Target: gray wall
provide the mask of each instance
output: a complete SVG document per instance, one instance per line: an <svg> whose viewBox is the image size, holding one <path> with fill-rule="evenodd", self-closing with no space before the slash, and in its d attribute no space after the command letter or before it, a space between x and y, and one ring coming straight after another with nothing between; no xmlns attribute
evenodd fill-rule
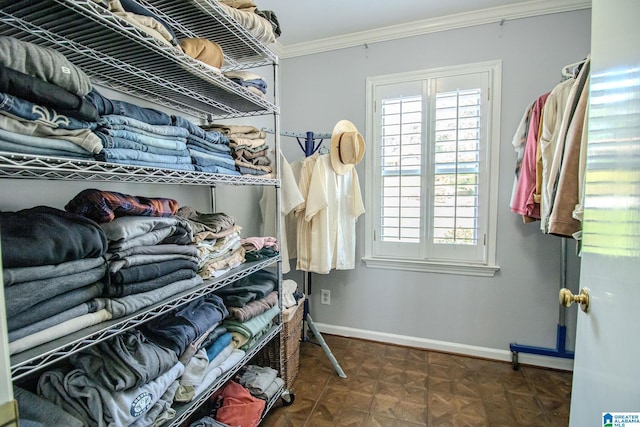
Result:
<svg viewBox="0 0 640 427"><path fill-rule="evenodd" d="M345 118L353 121L363 133L365 128L365 79L372 76L492 60L502 60L502 97L497 250L497 263L502 269L492 278L396 271L367 268L360 260L364 253L364 217L358 223L357 268L350 271L333 271L327 275L313 274L311 312L321 331L428 347L443 342L446 349L508 360L510 342L551 348L555 348L561 263L561 238L540 234L539 223L523 224L520 217L510 212L509 203L512 188L515 153L510 140L527 105L540 95L552 89L561 79L561 70L564 65L582 60L590 51L590 9L509 21L436 33L322 53L285 59L281 63L281 129L294 132L330 132L337 121ZM575 243L568 243L569 260L568 287L578 289L579 259L575 254ZM282 138L283 151L290 162L304 156L293 138ZM567 347L573 349L576 311L574 307L567 311L568 338ZM331 305L320 305L319 300L320 289L331 290ZM364 197L366 172L362 161L358 168ZM301 283L303 274L294 271L288 276ZM530 363L555 364L532 357ZM521 362L528 358L522 353Z"/></svg>

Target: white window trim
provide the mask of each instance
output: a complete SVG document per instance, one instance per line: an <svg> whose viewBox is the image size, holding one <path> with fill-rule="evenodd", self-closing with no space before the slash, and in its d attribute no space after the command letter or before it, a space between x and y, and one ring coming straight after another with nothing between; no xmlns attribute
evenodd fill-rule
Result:
<svg viewBox="0 0 640 427"><path fill-rule="evenodd" d="M489 189L488 201L489 203L486 236L488 249L486 263L481 264L464 262L460 263L394 259L383 257L373 256L373 220L372 215L365 215L365 255L362 259L367 267L387 269L489 277L493 277L500 268L496 263L499 167L500 137L501 81L502 60L496 60L469 64L368 78L366 82L366 116L365 140L373 142L374 134L374 85L395 83L402 80L407 81L421 79L427 74L431 77L444 77L465 72L474 72L489 71L492 102L490 114L491 126L490 132L487 136L488 145L487 150L490 156ZM371 201L375 196L372 180L366 178L365 189L365 201ZM366 156L366 171L374 171L374 155Z"/></svg>

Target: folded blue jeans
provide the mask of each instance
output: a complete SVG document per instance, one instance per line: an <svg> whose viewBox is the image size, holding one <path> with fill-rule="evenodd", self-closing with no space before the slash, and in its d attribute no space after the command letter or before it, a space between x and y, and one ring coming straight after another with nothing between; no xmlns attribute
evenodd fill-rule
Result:
<svg viewBox="0 0 640 427"><path fill-rule="evenodd" d="M117 148L106 148L96 155L96 158L102 161L107 161L130 160L141 161L151 163L160 163L169 165L178 164L191 164L191 159L189 156L169 155L164 155L151 153L133 149Z"/></svg>
<svg viewBox="0 0 640 427"><path fill-rule="evenodd" d="M129 139L110 136L98 131L96 133L101 140L105 149L131 149L161 155L166 155L189 156L188 150L184 149L163 148L134 141Z"/></svg>
<svg viewBox="0 0 640 427"><path fill-rule="evenodd" d="M151 125L171 125L171 117L165 113L154 109L142 107L125 101L113 100L107 98L102 95L94 88L85 96L96 108L100 116L109 115L120 115L129 117Z"/></svg>
<svg viewBox="0 0 640 427"><path fill-rule="evenodd" d="M186 129L181 127L168 125L152 125L136 119L127 116L110 114L112 115L103 115L98 120L98 125L101 127L105 127L113 129L124 129L119 126L128 126L127 130L137 131L152 136L166 136L164 137L175 136L185 138L189 135L189 131Z"/></svg>
<svg viewBox="0 0 640 427"><path fill-rule="evenodd" d="M54 110L43 106L34 104L30 102L5 93L0 92L0 111L11 117L32 121L44 124L53 128L74 129L96 129L96 122L91 122L83 121L67 116L58 113Z"/></svg>

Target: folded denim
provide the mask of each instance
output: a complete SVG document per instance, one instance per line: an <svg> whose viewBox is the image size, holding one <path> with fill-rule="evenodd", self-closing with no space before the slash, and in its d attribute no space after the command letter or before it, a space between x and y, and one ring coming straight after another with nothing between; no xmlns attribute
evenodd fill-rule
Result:
<svg viewBox="0 0 640 427"><path fill-rule="evenodd" d="M171 117L165 113L154 109L143 107L125 101L113 100L104 97L95 88L85 96L93 104L100 116L111 115L120 115L132 118L151 125L171 125Z"/></svg>
<svg viewBox="0 0 640 427"><path fill-rule="evenodd" d="M157 169L166 169L186 171L196 171L195 167L191 164L180 164L160 163L156 163L148 162L133 160L109 160L108 163L111 163L125 165L145 167Z"/></svg>
<svg viewBox="0 0 640 427"><path fill-rule="evenodd" d="M209 153L215 153L217 154L231 157L231 149L228 145L222 144L215 144L207 143L205 144L199 141L194 140L190 137L187 141L187 148L192 148L201 151Z"/></svg>
<svg viewBox="0 0 640 427"><path fill-rule="evenodd" d="M213 153L206 153L190 148L189 151L191 157L190 158L194 164L202 166L218 166L223 167L229 169L235 169L235 161L228 156L220 155Z"/></svg>
<svg viewBox="0 0 640 427"><path fill-rule="evenodd" d="M68 91L80 96L86 95L92 88L90 79L83 71L68 60L64 55L53 49L17 39L12 37L1 36L0 41L0 63L7 67L57 85Z"/></svg>
<svg viewBox="0 0 640 427"><path fill-rule="evenodd" d="M189 131L181 127L169 125L152 125L131 117L120 115L108 114L110 115L103 115L99 118L98 123L99 126L114 128L115 129L117 125L124 125L154 135L176 136L185 138L189 135Z"/></svg>
<svg viewBox="0 0 640 427"><path fill-rule="evenodd" d="M216 174L220 174L238 176L242 175L237 170L233 170L218 166L206 166L194 165L196 171L200 172Z"/></svg>
<svg viewBox="0 0 640 427"><path fill-rule="evenodd" d="M272 172L252 168L238 165L236 165L236 167L240 173L240 174L245 175L254 175L258 176L268 174Z"/></svg>
<svg viewBox="0 0 640 427"><path fill-rule="evenodd" d="M95 156L97 160L102 161L112 162L132 160L137 161L151 163L157 163L170 165L179 164L191 164L191 157L187 156L169 155L156 154L133 149L119 148L105 148Z"/></svg>
<svg viewBox="0 0 640 427"><path fill-rule="evenodd" d="M136 129L125 125L117 125L118 129L100 127L96 132L99 136L101 135L105 136L107 140L113 137L120 138L143 144L154 147L165 149L183 150L186 149L186 145L187 139L182 137L158 135L150 135L143 133Z"/></svg>
<svg viewBox="0 0 640 427"><path fill-rule="evenodd" d="M98 118L98 112L91 102L83 97L70 92L57 85L10 68L0 65L0 91L23 99L38 105L42 105L56 110L58 113L76 118L82 120L95 122Z"/></svg>
<svg viewBox="0 0 640 427"><path fill-rule="evenodd" d="M210 137L203 137L193 134L189 134L187 138L188 141L198 141L207 146L222 146L229 147L229 139L218 131L202 131L206 134L205 136L216 133L217 137L214 138Z"/></svg>
<svg viewBox="0 0 640 427"><path fill-rule="evenodd" d="M19 120L0 113L0 128L10 132L28 136L54 139L72 143L83 149L78 151L83 153L86 151L97 153L102 149L102 144L99 138L89 129L71 129L55 128L33 121ZM24 138L20 138L14 142L29 141Z"/></svg>
<svg viewBox="0 0 640 427"><path fill-rule="evenodd" d="M76 154L80 157L85 158L93 155L92 151L88 150L74 142L64 139L28 135L7 130L0 128L0 139L14 146L16 145L25 147L25 150L44 151L51 150L57 152L64 152L72 154ZM0 115L0 124L4 117Z"/></svg>
<svg viewBox="0 0 640 427"><path fill-rule="evenodd" d="M53 316L83 303L87 303L95 298L99 297L103 291L103 283L97 282L90 285L67 292L35 305L31 309L14 316L6 318L9 332L22 328ZM93 304L103 305L103 303L97 300ZM89 312L93 312L97 310L90 309Z"/></svg>
<svg viewBox="0 0 640 427"><path fill-rule="evenodd" d="M205 138L205 130L191 122L191 121L181 116L171 115L172 122L170 123L174 126L181 127L188 130L189 134L197 136L201 138Z"/></svg>
<svg viewBox="0 0 640 427"><path fill-rule="evenodd" d="M240 85L244 87L252 87L258 89L261 93L266 94L267 92L267 86L266 82L262 79L244 80L236 78L230 78L233 82Z"/></svg>
<svg viewBox="0 0 640 427"><path fill-rule="evenodd" d="M89 153L84 155L73 152L52 149L32 147L27 146L4 141L0 139L0 151L2 151L17 154L33 155L47 157L57 157L82 160L94 160L93 154Z"/></svg>
<svg viewBox="0 0 640 427"><path fill-rule="evenodd" d="M40 123L53 128L72 129L95 129L98 123L80 120L61 114L50 108L32 103L28 101L0 91L0 112L5 115L15 118Z"/></svg>
<svg viewBox="0 0 640 427"><path fill-rule="evenodd" d="M153 154L166 155L189 156L189 152L185 149L163 148L134 141L130 139L123 138L106 135L99 131L95 132L101 140L104 148L107 149L132 149Z"/></svg>

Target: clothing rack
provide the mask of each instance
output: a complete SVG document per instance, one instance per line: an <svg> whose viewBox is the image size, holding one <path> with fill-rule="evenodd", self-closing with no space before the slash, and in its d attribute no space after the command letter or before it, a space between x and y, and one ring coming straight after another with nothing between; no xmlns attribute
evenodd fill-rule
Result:
<svg viewBox="0 0 640 427"><path fill-rule="evenodd" d="M572 359L574 358L574 351L566 351L566 332L565 307L559 303L559 310L556 337L556 349L523 345L512 343L510 345L510 349L512 353L512 365L514 370L519 369L518 354L519 352L539 355ZM560 289L566 288L567 260L567 237L561 237L561 260L560 283ZM561 73L564 78L575 78L583 65L590 57L590 55L585 58L577 62L566 65L562 68Z"/></svg>
<svg viewBox="0 0 640 427"><path fill-rule="evenodd" d="M298 144L305 154L305 157L309 157L321 149L322 143L325 139L331 139L331 134L325 133L317 134L313 132L299 133L281 131L279 135L289 137L296 137ZM305 298L304 305L304 319L307 325L314 335L339 376L343 379L347 377L328 345L317 328L310 314L309 302L308 298ZM312 272L306 272L303 276L303 293L307 296L311 296ZM303 341L310 342L308 336L307 330L303 328ZM275 133L272 129L264 128L262 130L271 134ZM301 139L304 138L304 144Z"/></svg>
<svg viewBox="0 0 640 427"><path fill-rule="evenodd" d="M526 353L539 355L572 359L574 358L574 351L567 351L565 346L566 342L566 334L565 307L559 303L559 311L556 338L556 349L524 345L520 345L515 343L510 343L510 350L512 353L512 366L514 370L519 370L518 353ZM565 288L566 284L567 260L567 238L561 238L561 260L560 283L560 289Z"/></svg>

